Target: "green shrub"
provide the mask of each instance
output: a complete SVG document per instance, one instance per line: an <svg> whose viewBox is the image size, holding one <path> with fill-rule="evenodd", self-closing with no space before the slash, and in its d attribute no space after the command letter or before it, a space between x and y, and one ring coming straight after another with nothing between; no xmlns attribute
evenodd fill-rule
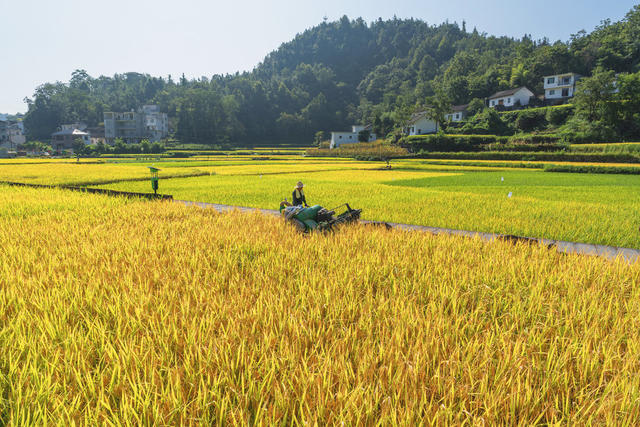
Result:
<svg viewBox="0 0 640 427"><path fill-rule="evenodd" d="M304 154L309 157L346 157L355 158L361 160L376 159L374 160L394 158L405 157L408 155L407 150L397 145L387 143L380 140L370 143L361 143L345 144L335 149L309 149Z"/></svg>
<svg viewBox="0 0 640 427"><path fill-rule="evenodd" d="M546 119L549 124L555 127L558 127L564 124L571 115L573 114L574 110L572 106L561 106L559 107L551 107L547 109L546 114Z"/></svg>
<svg viewBox="0 0 640 427"><path fill-rule="evenodd" d="M514 134L513 130L509 125L507 121L503 120L502 115L493 109L485 109L467 121L467 123L461 129L462 134L487 134L504 136Z"/></svg>
<svg viewBox="0 0 640 427"><path fill-rule="evenodd" d="M563 125L573 116L575 109L573 105L567 104L568 105L553 106L534 108L527 108L522 110L510 111L499 113L502 120L515 130L527 132L535 130L546 130L555 129Z"/></svg>
<svg viewBox="0 0 640 427"><path fill-rule="evenodd" d="M569 150L570 145L565 143L548 143L536 144L524 143L516 144L509 143L505 144L490 144L484 147L486 151L501 151L524 152L548 152Z"/></svg>
<svg viewBox="0 0 640 427"><path fill-rule="evenodd" d="M590 143L602 141L606 141L615 142L621 140L618 134L611 124L603 120L591 121L575 116L566 122L568 123L562 128L565 141L575 143Z"/></svg>
<svg viewBox="0 0 640 427"><path fill-rule="evenodd" d="M534 109L536 110L523 110L518 112L517 117L515 121L515 125L518 130L526 132L530 132L534 130L538 130L546 128L546 112L543 110Z"/></svg>
<svg viewBox="0 0 640 427"><path fill-rule="evenodd" d="M574 165L547 165L543 168L545 172L581 173L613 174L623 174L640 175L640 167L631 167L609 166Z"/></svg>
<svg viewBox="0 0 640 427"><path fill-rule="evenodd" d="M506 142L506 138L493 135L457 135L436 134L432 135L428 135L408 136L401 139L400 145L411 152L430 151L445 151L450 152L473 151L482 151L482 145Z"/></svg>
<svg viewBox="0 0 640 427"><path fill-rule="evenodd" d="M512 144L554 144L563 141L563 136L555 134L517 134L510 137L508 141Z"/></svg>

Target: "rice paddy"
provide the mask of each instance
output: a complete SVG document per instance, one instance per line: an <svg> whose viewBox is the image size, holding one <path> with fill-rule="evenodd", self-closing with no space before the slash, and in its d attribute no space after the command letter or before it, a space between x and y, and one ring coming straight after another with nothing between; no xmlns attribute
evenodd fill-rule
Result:
<svg viewBox="0 0 640 427"><path fill-rule="evenodd" d="M330 235L299 236L279 219L256 214L224 213L166 202L148 202L46 189L0 187L0 424L218 425L243 424L375 425L464 424L597 424L636 425L640 420L638 361L640 357L640 266L589 257L560 255L543 247L352 226ZM467 174L416 178L414 171L397 188L420 188L418 179L438 179L460 186ZM350 180L363 171L350 171ZM372 176L363 188L375 184Z"/></svg>
<svg viewBox="0 0 640 427"><path fill-rule="evenodd" d="M640 180L635 176L618 175L551 173L533 169L506 168L502 169L441 164L433 165L420 161L394 161L392 170L382 170L384 163L377 162L319 161L315 159L295 163L284 161L238 161L230 163L218 162L209 166L199 164L198 168L212 175L191 178L161 179L161 191L173 195L176 199L275 209L282 198L289 197L297 180L305 181L307 197L311 203L331 207L346 203L364 210L365 219L507 234L635 248L640 248ZM149 192L149 183L143 181L108 184L103 188L139 192Z"/></svg>

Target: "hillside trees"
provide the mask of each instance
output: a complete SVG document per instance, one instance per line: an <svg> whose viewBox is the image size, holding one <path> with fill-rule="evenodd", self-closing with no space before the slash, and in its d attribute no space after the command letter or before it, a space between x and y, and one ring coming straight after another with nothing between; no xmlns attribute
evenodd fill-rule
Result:
<svg viewBox="0 0 640 427"><path fill-rule="evenodd" d="M598 68L592 77L582 79L578 84L575 98L576 116L567 126L583 134L586 139L617 140L631 139L640 137L640 73L623 73L616 75L614 71Z"/></svg>
<svg viewBox="0 0 640 427"><path fill-rule="evenodd" d="M145 104L157 104L167 113L178 138L205 144L298 141L311 142L316 132L344 129L355 122L374 123L375 132L384 136L399 125L403 107L424 105L440 91L454 104L465 104L474 99L482 100L497 91L516 86L527 86L536 93L542 93L542 76L574 71L589 77L597 67L628 73L640 71L640 6L635 6L621 22L604 22L591 33L579 31L567 42L531 39L527 34L520 38L490 36L475 30L468 32L455 23L432 25L416 19L378 20L367 25L362 19L350 20L345 16L334 22L325 22L300 34L271 53L250 72L190 79L183 76L176 81L170 76L163 78L133 72L93 78L83 70L74 71L68 83L47 83L38 87L29 101L25 122L30 139L46 139L61 124L80 120L93 127L102 122L103 111L129 111ZM625 123L629 123L634 113L625 112ZM627 109L636 108L634 103L625 103Z"/></svg>

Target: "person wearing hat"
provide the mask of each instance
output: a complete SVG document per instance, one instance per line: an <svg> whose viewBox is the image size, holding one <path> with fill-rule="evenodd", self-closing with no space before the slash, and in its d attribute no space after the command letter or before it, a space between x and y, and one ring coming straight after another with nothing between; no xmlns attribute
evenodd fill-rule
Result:
<svg viewBox="0 0 640 427"><path fill-rule="evenodd" d="M296 186L296 187L293 192L293 206L300 206L304 204L304 206L308 207L304 193L303 189L304 185L301 181L299 181Z"/></svg>

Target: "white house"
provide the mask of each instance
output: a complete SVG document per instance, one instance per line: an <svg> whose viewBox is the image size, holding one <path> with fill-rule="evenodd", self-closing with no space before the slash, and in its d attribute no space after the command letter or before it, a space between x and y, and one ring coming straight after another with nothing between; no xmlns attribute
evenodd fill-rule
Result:
<svg viewBox="0 0 640 427"><path fill-rule="evenodd" d="M462 105L454 106L452 108L452 112L448 114L445 114L445 118L447 121L454 122L459 122L465 119L467 115L467 110L468 104L464 104L466 105Z"/></svg>
<svg viewBox="0 0 640 427"><path fill-rule="evenodd" d="M575 73L564 73L566 74L561 74L544 77L545 100L559 100L573 97L575 92L577 82L582 76Z"/></svg>
<svg viewBox="0 0 640 427"><path fill-rule="evenodd" d="M419 135L436 133L438 130L438 123L431 119L427 117L427 112L422 112L414 113L407 123L406 127L404 129L404 133L407 135Z"/></svg>
<svg viewBox="0 0 640 427"><path fill-rule="evenodd" d="M342 145L345 144L355 143L359 142L359 133L363 131L372 131L372 125L365 126L361 125L352 125L352 132L331 132L331 139L330 148L337 148ZM367 142L372 142L377 139L375 133L370 133L369 137Z"/></svg>
<svg viewBox="0 0 640 427"><path fill-rule="evenodd" d="M528 105L531 99L535 94L526 87L517 88L498 92L488 98L489 107L494 108L500 105L505 107L522 106Z"/></svg>

